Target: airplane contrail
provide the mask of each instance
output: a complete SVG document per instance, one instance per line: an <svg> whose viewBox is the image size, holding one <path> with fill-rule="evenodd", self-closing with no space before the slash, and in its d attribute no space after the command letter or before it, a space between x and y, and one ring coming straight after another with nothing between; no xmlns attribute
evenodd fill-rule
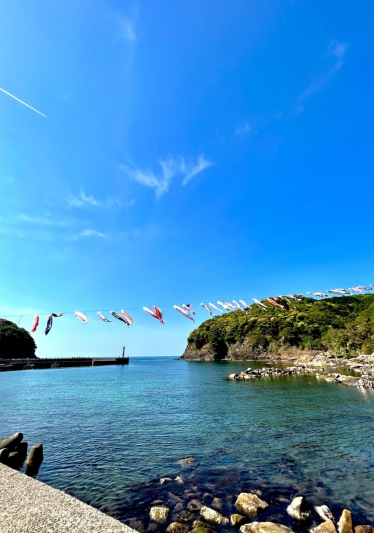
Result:
<svg viewBox="0 0 374 533"><path fill-rule="evenodd" d="M1 91L8 95L16 100L29 108L34 111L46 118L48 117L36 109L32 107L26 103L10 93L6 91L0 87L0 91Z"/></svg>

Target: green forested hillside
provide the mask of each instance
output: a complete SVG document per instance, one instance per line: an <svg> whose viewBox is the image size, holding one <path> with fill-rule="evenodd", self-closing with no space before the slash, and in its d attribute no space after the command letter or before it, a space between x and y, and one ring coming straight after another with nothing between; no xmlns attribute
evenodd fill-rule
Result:
<svg viewBox="0 0 374 533"><path fill-rule="evenodd" d="M291 305L285 300L280 301L285 307L280 309L263 300L269 309L267 311L255 305L250 306L247 314L241 311L230 312L207 320L190 334L186 351L181 358L188 359L209 359L220 360L226 358L258 357L262 354L278 354L292 349L329 351L338 357L362 353L369 354L374 352L374 293L354 296L336 297L318 301L311 298L303 298L299 301L293 300Z"/></svg>
<svg viewBox="0 0 374 533"><path fill-rule="evenodd" d="M30 358L35 356L36 345L32 336L24 329L19 327L12 322L4 319L0 319L0 359L23 358Z"/></svg>

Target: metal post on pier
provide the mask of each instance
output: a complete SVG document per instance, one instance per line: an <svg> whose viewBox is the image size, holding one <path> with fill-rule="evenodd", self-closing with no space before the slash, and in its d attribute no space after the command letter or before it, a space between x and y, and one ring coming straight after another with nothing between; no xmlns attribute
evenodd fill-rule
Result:
<svg viewBox="0 0 374 533"><path fill-rule="evenodd" d="M126 347L124 346L123 345L122 356L123 360L125 357L125 351Z"/></svg>

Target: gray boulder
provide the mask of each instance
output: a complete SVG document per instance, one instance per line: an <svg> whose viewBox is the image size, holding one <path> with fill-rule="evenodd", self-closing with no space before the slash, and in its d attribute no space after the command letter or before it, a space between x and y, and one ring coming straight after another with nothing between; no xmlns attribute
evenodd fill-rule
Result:
<svg viewBox="0 0 374 533"><path fill-rule="evenodd" d="M329 520L334 521L334 518L330 510L326 505L321 505L323 506L315 506L314 508L316 512L320 517L321 519L325 521Z"/></svg>
<svg viewBox="0 0 374 533"><path fill-rule="evenodd" d="M348 509L344 509L338 523L338 533L353 533L353 530L352 517L351 513Z"/></svg>
<svg viewBox="0 0 374 533"><path fill-rule="evenodd" d="M240 527L240 533L293 533L293 531L288 527L278 523L268 522L251 522L253 523L246 524Z"/></svg>
<svg viewBox="0 0 374 533"><path fill-rule="evenodd" d="M228 519L222 515L222 514L215 510L205 506L203 506L200 510L201 515L207 522L219 525L228 523Z"/></svg>
<svg viewBox="0 0 374 533"><path fill-rule="evenodd" d="M167 527L166 532L167 533L187 533L188 529L188 526L185 524L178 522L173 522Z"/></svg>
<svg viewBox="0 0 374 533"><path fill-rule="evenodd" d="M240 493L234 505L243 513L249 517L256 517L259 511L266 509L268 505L265 501L261 500L257 495L250 493Z"/></svg>
<svg viewBox="0 0 374 533"><path fill-rule="evenodd" d="M336 529L334 524L332 520L327 520L320 524L319 526L315 527L310 530L311 533L336 533Z"/></svg>
<svg viewBox="0 0 374 533"><path fill-rule="evenodd" d="M150 518L156 522L162 523L166 521L168 517L169 513L169 509L165 506L152 506L150 510Z"/></svg>
<svg viewBox="0 0 374 533"><path fill-rule="evenodd" d="M286 510L289 515L296 520L301 521L307 520L310 516L310 511L305 508L305 503L303 495L298 497L294 498L291 503L287 508Z"/></svg>

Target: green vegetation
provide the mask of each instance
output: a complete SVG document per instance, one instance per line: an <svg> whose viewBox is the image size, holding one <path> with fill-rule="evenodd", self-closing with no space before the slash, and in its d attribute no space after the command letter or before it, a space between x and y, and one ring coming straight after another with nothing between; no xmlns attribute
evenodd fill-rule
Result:
<svg viewBox="0 0 374 533"><path fill-rule="evenodd" d="M14 359L35 357L36 345L32 336L24 329L19 327L12 322L4 319L0 319L0 359Z"/></svg>
<svg viewBox="0 0 374 533"><path fill-rule="evenodd" d="M293 300L291 306L286 300L280 300L285 309L278 308L263 300L270 310L266 311L255 305L251 306L247 315L241 311L232 312L207 320L190 334L186 351L183 358L192 359L202 353L208 353L217 361L228 357L235 358L235 351L256 357L262 354L278 354L294 348L301 350L315 350L328 351L337 356L347 356L359 353L369 354L374 352L374 293L354 296L338 297L318 301L311 298L303 298L299 301Z"/></svg>

